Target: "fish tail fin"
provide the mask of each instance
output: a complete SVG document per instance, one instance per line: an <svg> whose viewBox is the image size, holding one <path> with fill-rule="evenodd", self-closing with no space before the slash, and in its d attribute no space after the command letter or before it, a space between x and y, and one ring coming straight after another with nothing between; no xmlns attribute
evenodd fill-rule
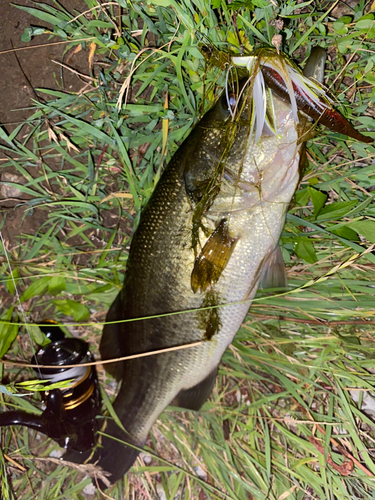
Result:
<svg viewBox="0 0 375 500"><path fill-rule="evenodd" d="M134 463L140 452L139 448L143 446L135 448L131 445L137 446L132 441L129 435L123 432L119 438L120 430L116 425L116 431L112 432L111 425L109 425L104 434L116 435L116 439L113 439L109 436L102 436L101 443L102 448L99 449L100 456L97 464L96 465L102 468L105 473L111 474L105 477L113 484L124 476ZM104 488L107 487L99 480L99 485ZM121 438L121 441L116 440Z"/></svg>
<svg viewBox="0 0 375 500"><path fill-rule="evenodd" d="M128 433L121 429L114 420L108 420L103 429L100 438L100 442L92 455L92 448L82 453L73 449L67 450L63 457L64 461L80 464L93 464L101 468L106 478L110 484L114 484L124 476L134 463L142 448L145 443L137 443L135 439ZM100 488L104 490L110 486L97 477Z"/></svg>

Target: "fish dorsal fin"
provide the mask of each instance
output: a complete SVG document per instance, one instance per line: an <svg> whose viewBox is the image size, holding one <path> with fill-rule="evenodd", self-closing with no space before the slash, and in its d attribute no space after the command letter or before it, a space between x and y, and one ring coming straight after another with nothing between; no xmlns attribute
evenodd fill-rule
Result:
<svg viewBox="0 0 375 500"><path fill-rule="evenodd" d="M324 81L325 66L327 54L325 50L321 47L317 46L312 48L310 55L305 65L303 72L304 76L314 79L320 83L323 83Z"/></svg>
<svg viewBox="0 0 375 500"><path fill-rule="evenodd" d="M214 367L216 368L204 379L199 383L191 388L180 391L170 404L171 406L175 406L192 410L198 411L205 402L209 396L212 390L217 375L218 367Z"/></svg>
<svg viewBox="0 0 375 500"><path fill-rule="evenodd" d="M230 258L237 242L238 238L231 237L229 233L228 222L226 219L222 219L215 231L211 234L195 261L193 270L191 276L191 286L194 293L198 291L204 292L209 286L214 284L218 281Z"/></svg>
<svg viewBox="0 0 375 500"><path fill-rule="evenodd" d="M260 283L261 289L287 288L287 275L283 258L282 255L281 248L278 244L274 250L273 250L264 264L261 272Z"/></svg>

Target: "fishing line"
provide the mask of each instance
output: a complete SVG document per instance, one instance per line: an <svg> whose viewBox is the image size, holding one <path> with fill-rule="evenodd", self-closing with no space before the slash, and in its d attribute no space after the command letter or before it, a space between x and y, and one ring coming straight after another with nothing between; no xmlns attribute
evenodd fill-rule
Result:
<svg viewBox="0 0 375 500"><path fill-rule="evenodd" d="M268 299L270 297L258 297L260 298L250 299L200 308L184 310L139 318L135 318L109 322L99 323L86 323L68 324L71 326L87 326L124 323L158 318L208 310L216 308L247 303L248 302L260 302ZM335 273L355 263L358 259L371 252L375 249L375 243L361 253L357 253L348 258L347 260L336 265L323 275L310 280L299 287L273 296L273 298L285 296L302 291L307 288L315 284L325 281ZM10 263L5 247L1 231L0 236L10 271L16 294L24 321L24 325L29 335L31 341L31 337L26 320L26 316L24 312ZM142 357L159 353L186 348L201 344L203 341L196 343L164 349L160 351L153 351L139 355L132 355L135 357ZM25 364L11 361L0 360L1 363L14 364L20 366L26 366ZM13 325L14 323L8 321L0 320L0 324ZM113 360L108 360L97 362L97 364L103 364L113 362ZM119 358L119 360L131 359L132 357L126 357L124 358Z"/></svg>
<svg viewBox="0 0 375 500"><path fill-rule="evenodd" d="M76 39L71 39L63 41L57 42L53 42L46 44L41 44L28 46L9 49L1 51L0 50L0 55L12 52L17 52L19 51L32 49L46 47L54 45L64 44L68 44L74 42L78 42L85 41L94 40L97 38L95 37L88 37L90 38Z"/></svg>
<svg viewBox="0 0 375 500"><path fill-rule="evenodd" d="M141 317L107 322L89 323L76 323L58 324L55 326L101 326L105 325L126 323L136 321L140 321L166 317L203 311L217 308L243 304L251 302L262 302L272 298L282 297L303 291L313 285L325 281L334 274L352 264L365 255L375 250L375 243L362 252L354 254L345 261L338 264L322 275L312 279L300 286L296 288L270 296L258 297L220 304L200 308L196 308L173 312ZM0 324L11 325L14 324L9 321L0 320ZM42 324L36 324L36 326L43 326L43 322Z"/></svg>
<svg viewBox="0 0 375 500"><path fill-rule="evenodd" d="M335 273L355 263L361 257L375 249L375 243L360 253L356 253L343 262L336 265L323 275L310 280L296 289L290 290L273 296L273 298L283 296L290 295L291 293L300 292L314 284L322 282L326 280ZM256 299L248 299L231 303L223 304L201 308L162 314L153 316L100 323L86 323L68 324L71 326L86 326L110 324L115 324L152 319L207 310L222 307L241 304L254 301L259 302L267 299L269 297L260 297ZM197 341L197 342L166 348L160 350L137 354L114 359L97 361L89 363L82 364L82 366L88 366L101 364L105 364L154 355L162 353L170 352L201 345L204 341ZM20 362L1 359L0 363L26 367L35 367L35 365L31 365ZM55 366L44 365L40 365L40 368L55 368ZM5 321L0 321L0 324L13 324L13 323ZM65 365L68 367L73 367L76 365Z"/></svg>
<svg viewBox="0 0 375 500"><path fill-rule="evenodd" d="M118 2L104 2L106 3L101 3L97 6L95 6L81 13L69 21L68 20L67 25L77 20L81 17L84 16L92 11L100 9L106 6L108 6L112 5L117 6L120 8L120 6ZM131 34L142 34L142 30L134 30L136 31L131 31ZM109 17L106 11L103 10L107 17ZM87 20L85 17L85 21Z"/></svg>
<svg viewBox="0 0 375 500"><path fill-rule="evenodd" d="M149 351L142 353L116 358L83 363L79 363L79 367L102 365L111 363L118 362L150 356L164 353L176 351L198 346L207 341L201 341L170 347L165 348L154 351ZM15 366L35 368L35 364L31 364L9 360L0 359L0 364L6 364ZM52 368L56 369L56 365L40 365L39 363L38 368ZM64 364L64 368L76 368L77 364L70 365Z"/></svg>
<svg viewBox="0 0 375 500"><path fill-rule="evenodd" d="M24 308L23 308L22 304L18 290L12 267L9 258L8 253L5 246L5 242L3 238L2 231L0 231L0 237L3 249L4 249L5 256L8 266L15 293L16 299L18 303L18 308L21 314L23 321L23 325L25 328L32 346L33 354L36 352L33 346L33 342L30 331L28 325ZM42 378L41 372L37 366L40 378ZM8 324L14 325L14 323L10 322ZM38 365L38 362L36 358L36 365ZM34 367L35 370L35 364Z"/></svg>

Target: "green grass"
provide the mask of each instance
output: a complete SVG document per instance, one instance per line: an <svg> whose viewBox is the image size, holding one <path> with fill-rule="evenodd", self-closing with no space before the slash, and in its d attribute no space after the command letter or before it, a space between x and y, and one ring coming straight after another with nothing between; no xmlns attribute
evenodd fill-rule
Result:
<svg viewBox="0 0 375 500"><path fill-rule="evenodd" d="M67 51L79 45L89 53L90 45L106 65L93 65L85 94L40 90L47 101L34 103L27 123L20 124L10 135L0 128L2 161L0 168L11 167L26 180L18 189L31 196L25 203L28 214L42 214L44 223L34 235L20 235L21 245L8 251L2 245L1 284L14 301L3 313L0 328L0 354L5 355L12 339L19 335L6 356L29 360L37 343L44 342L37 329L24 330L21 325L52 316L89 341L96 353L106 312L122 283L131 232L165 165L202 114L207 110L225 84L225 71L205 62L198 49L199 40L208 40L220 50L237 51L271 43L275 20L283 20L284 51L302 65L312 46L321 45L329 50L326 84L336 98L338 109L362 131L374 130L375 34L374 16L368 2L360 1L353 11L330 1L303 2L258 0L233 2L197 0L193 9L189 1L124 2L103 8L93 0L85 0L91 12L79 16L41 3L28 10L54 36L67 41ZM292 500L373 498L375 466L373 462L375 429L372 421L351 398L351 389L363 395L375 391L373 374L375 257L372 251L344 266L338 266L375 243L374 175L374 148L320 128L307 146L308 161L281 239L289 277L289 293L255 298L248 319L225 354L213 395L199 414L169 408L159 418L148 443L152 448L152 461L146 465L139 460L129 474L108 493L111 498L157 498L163 490L166 498L197 499L211 498ZM25 499L103 498L98 491L92 498L82 491L91 481L74 469L57 466L47 457L56 444L36 439L34 433L15 428L2 430L2 497ZM6 408L30 409L32 400L0 394ZM1 375L11 381L35 376L4 365ZM28 28L23 37L25 41L46 31L40 28ZM104 388L113 393L104 372L99 373ZM219 23L212 8L221 8ZM130 75L133 94L127 94ZM7 221L5 209L0 231Z"/></svg>

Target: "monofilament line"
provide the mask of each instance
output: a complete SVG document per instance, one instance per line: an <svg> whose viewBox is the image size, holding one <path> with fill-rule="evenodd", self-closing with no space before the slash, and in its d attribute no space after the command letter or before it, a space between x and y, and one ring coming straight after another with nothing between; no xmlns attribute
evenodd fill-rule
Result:
<svg viewBox="0 0 375 500"><path fill-rule="evenodd" d="M192 343L184 344L177 346L169 347L153 351L147 351L147 352L130 355L117 358L88 362L79 364L80 367L100 365L103 365L116 362L120 362L128 360L151 356L159 354L171 352L189 348L196 347L200 345L206 341L197 341ZM9 360L0 359L0 363L23 367L36 367L32 364L25 363ZM40 365L39 363L39 368L56 368L56 365ZM65 365L64 363L64 368L74 368L78 365L75 364L71 365Z"/></svg>

